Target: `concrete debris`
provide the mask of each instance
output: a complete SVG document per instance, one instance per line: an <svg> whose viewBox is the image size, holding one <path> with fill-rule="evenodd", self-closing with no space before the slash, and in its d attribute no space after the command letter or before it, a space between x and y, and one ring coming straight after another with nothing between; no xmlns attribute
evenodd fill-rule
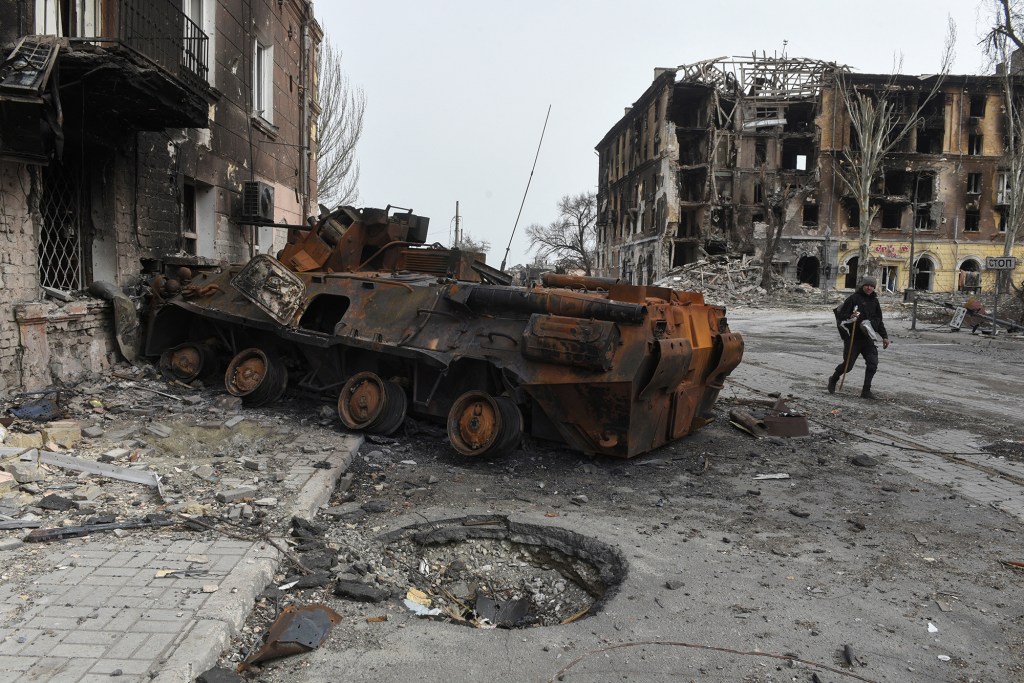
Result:
<svg viewBox="0 0 1024 683"><path fill-rule="evenodd" d="M243 487L221 491L216 494L216 501L223 503L231 503L253 498L254 494L258 491L255 487L245 486Z"/></svg>

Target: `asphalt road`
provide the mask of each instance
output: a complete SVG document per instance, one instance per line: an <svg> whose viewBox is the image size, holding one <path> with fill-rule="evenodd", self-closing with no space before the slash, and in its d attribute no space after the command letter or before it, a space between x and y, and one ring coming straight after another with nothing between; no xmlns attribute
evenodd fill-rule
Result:
<svg viewBox="0 0 1024 683"><path fill-rule="evenodd" d="M353 467L355 500L386 499L394 510L359 522L368 537L423 521L481 513L568 529L616 547L628 563L624 579L596 613L560 627L484 630L416 617L397 600L370 606L321 595L344 619L315 652L268 663L256 681L549 681L562 674L565 681L940 681L1001 683L1024 680L1024 571L1004 562L1023 561L1024 479L1020 418L1024 413L1024 343L931 332L911 336L906 321L887 322L894 344L884 352L874 386L882 401L859 400L862 367L853 372L841 394L826 393L825 379L840 357L840 343L828 309L818 311L731 310L732 329L745 334L746 356L719 399L723 417L693 436L628 463L598 461L536 445L495 463L462 462L430 436L404 437L391 464L374 470L358 457ZM777 391L811 422L809 438L756 440L728 423L728 409L766 398ZM857 454L870 454L878 465L860 468L850 462ZM438 483L411 489L398 483L429 478ZM789 479L756 480L766 473L789 474ZM582 506L570 502L580 493L588 499Z"/></svg>

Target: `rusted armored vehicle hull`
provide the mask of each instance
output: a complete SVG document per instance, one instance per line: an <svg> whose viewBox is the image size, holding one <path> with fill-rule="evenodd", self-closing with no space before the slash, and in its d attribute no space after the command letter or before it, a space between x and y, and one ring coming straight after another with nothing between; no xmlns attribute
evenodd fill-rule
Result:
<svg viewBox="0 0 1024 683"><path fill-rule="evenodd" d="M308 249L296 241L278 260L260 255L247 264L196 274L182 292L156 308L149 327L146 350L172 375L188 380L223 367L226 388L254 405L278 399L288 385L337 398L339 418L350 429L387 434L398 428L407 413L445 421L452 446L465 456L497 453L517 446L523 433L564 443L584 453L630 458L685 435L705 424L726 376L741 361L742 337L729 331L724 309L707 305L699 293L620 284L600 279L551 276L540 286L525 288L484 282L465 255L453 250L419 247L401 239L387 271L365 268L366 247L360 250L360 269L332 271L295 268ZM353 212L346 234L360 232L363 213Z"/></svg>

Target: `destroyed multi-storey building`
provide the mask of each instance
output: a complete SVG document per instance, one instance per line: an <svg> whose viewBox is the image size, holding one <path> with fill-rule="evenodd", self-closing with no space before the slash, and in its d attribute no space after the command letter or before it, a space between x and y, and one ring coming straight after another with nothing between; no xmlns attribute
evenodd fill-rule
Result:
<svg viewBox="0 0 1024 683"><path fill-rule="evenodd" d="M653 82L598 144L599 164L597 273L649 285L680 267L715 254L764 256L766 237L781 228L781 238L772 258L772 268L784 278L823 287L854 287L859 267L860 206L842 177L842 165L857 159L858 142L844 93L860 92L869 99L888 98L897 130L909 119L909 130L885 156L871 186L870 270L879 274L881 288L891 291L910 289L950 292L992 288L995 278L985 267L986 257L1003 254L1011 194L1002 76L919 76L859 74L833 62L787 57L719 58L671 69L656 69Z"/></svg>
<svg viewBox="0 0 1024 683"><path fill-rule="evenodd" d="M108 282L125 289L137 284L147 272L243 260L283 242L282 230L271 225L302 224L315 200L316 57L322 34L308 0L80 0L31 0L0 5L0 46L7 58L0 67L0 284L5 298L0 317L0 390L40 388L106 367L115 359L111 302L82 294L94 282Z"/></svg>

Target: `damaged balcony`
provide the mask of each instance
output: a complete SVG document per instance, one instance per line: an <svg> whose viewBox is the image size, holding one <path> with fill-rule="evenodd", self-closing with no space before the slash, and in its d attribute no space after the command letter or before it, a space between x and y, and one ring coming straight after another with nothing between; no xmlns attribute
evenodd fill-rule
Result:
<svg viewBox="0 0 1024 683"><path fill-rule="evenodd" d="M50 77L55 80L56 88L44 81L38 84L38 94L59 92L59 102L45 102L65 114L65 125L78 125L94 131L148 130L184 127L206 127L208 115L208 37L181 9L181 5L170 0L118 0L115 4L87 1L70 6L68 13L44 9L36 19L34 35L24 37L4 64L5 76L17 73L24 61L22 53L38 52L40 45L57 47ZM0 100L6 103L10 94L6 77L0 84Z"/></svg>

